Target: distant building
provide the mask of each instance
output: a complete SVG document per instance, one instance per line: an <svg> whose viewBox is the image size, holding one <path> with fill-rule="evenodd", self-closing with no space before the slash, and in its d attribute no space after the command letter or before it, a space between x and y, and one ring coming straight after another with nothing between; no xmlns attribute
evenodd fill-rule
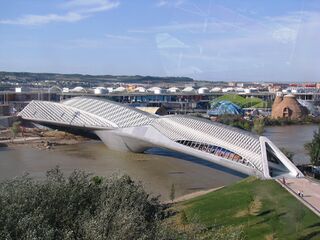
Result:
<svg viewBox="0 0 320 240"><path fill-rule="evenodd" d="M138 87L133 90L135 92L145 93L146 91L147 90L143 87Z"/></svg>
<svg viewBox="0 0 320 240"><path fill-rule="evenodd" d="M276 119L279 118L288 118L293 120L297 120L307 116L308 112L308 110L300 104L297 100L294 95L290 94L284 96L284 97L279 93L277 93L277 95L273 104L271 117Z"/></svg>
<svg viewBox="0 0 320 240"><path fill-rule="evenodd" d="M86 89L80 86L78 86L70 90L70 92L81 93L79 92L84 93L86 92Z"/></svg>
<svg viewBox="0 0 320 240"><path fill-rule="evenodd" d="M65 87L62 89L63 94L64 93L69 93L70 91L70 89Z"/></svg>
<svg viewBox="0 0 320 240"><path fill-rule="evenodd" d="M166 90L168 91L166 92L170 93L174 93L181 92L181 90L177 87L172 87Z"/></svg>
<svg viewBox="0 0 320 240"><path fill-rule="evenodd" d="M189 86L190 87L185 87L182 91L182 92L189 93L196 93L196 91L193 87Z"/></svg>
<svg viewBox="0 0 320 240"><path fill-rule="evenodd" d="M244 113L244 112L241 107L229 101L221 101L216 103L215 103L208 112L208 115L211 116L230 115L243 115Z"/></svg>
<svg viewBox="0 0 320 240"><path fill-rule="evenodd" d="M149 92L153 92L155 94L160 94L164 91L159 87L152 87L146 90Z"/></svg>
<svg viewBox="0 0 320 240"><path fill-rule="evenodd" d="M0 105L0 116L6 116L10 115L10 109L9 105L3 104L5 105Z"/></svg>
<svg viewBox="0 0 320 240"><path fill-rule="evenodd" d="M27 87L16 87L15 90L16 93L28 92L31 90Z"/></svg>
<svg viewBox="0 0 320 240"><path fill-rule="evenodd" d="M104 87L96 87L94 90L94 94L98 95L103 94L109 93L108 92L108 90Z"/></svg>
<svg viewBox="0 0 320 240"><path fill-rule="evenodd" d="M209 91L210 90L206 87L202 87L198 89L198 93L201 94L208 93Z"/></svg>
<svg viewBox="0 0 320 240"><path fill-rule="evenodd" d="M117 88L113 90L113 92L122 93L120 92L125 92L128 90L124 87L120 86L121 87L117 87Z"/></svg>
<svg viewBox="0 0 320 240"><path fill-rule="evenodd" d="M210 92L220 92L223 90L219 87L215 87L211 89Z"/></svg>

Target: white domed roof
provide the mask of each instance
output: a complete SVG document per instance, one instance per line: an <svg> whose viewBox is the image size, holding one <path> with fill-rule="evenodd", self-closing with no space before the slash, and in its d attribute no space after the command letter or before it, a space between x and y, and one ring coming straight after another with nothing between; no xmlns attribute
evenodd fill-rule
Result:
<svg viewBox="0 0 320 240"><path fill-rule="evenodd" d="M178 92L181 90L177 87L170 87L170 88L166 90L169 92Z"/></svg>
<svg viewBox="0 0 320 240"><path fill-rule="evenodd" d="M97 94L104 94L108 92L108 90L104 87L97 87L94 89L94 93Z"/></svg>
<svg viewBox="0 0 320 240"><path fill-rule="evenodd" d="M198 89L198 93L205 93L209 91L210 90L206 87L202 87Z"/></svg>
<svg viewBox="0 0 320 240"><path fill-rule="evenodd" d="M187 87L182 90L184 92L193 92L196 90L192 87Z"/></svg>
<svg viewBox="0 0 320 240"><path fill-rule="evenodd" d="M220 92L222 89L219 87L215 87L211 89L210 92Z"/></svg>
<svg viewBox="0 0 320 240"><path fill-rule="evenodd" d="M138 87L134 89L134 92L144 92L147 90L143 87Z"/></svg>
<svg viewBox="0 0 320 240"><path fill-rule="evenodd" d="M74 88L70 91L75 92L86 92L86 91L83 87L79 86L78 86Z"/></svg>
<svg viewBox="0 0 320 240"><path fill-rule="evenodd" d="M114 92L125 92L126 90L126 88L125 88L121 86L119 87L115 89L114 88Z"/></svg>
<svg viewBox="0 0 320 240"><path fill-rule="evenodd" d="M147 90L153 92L155 91L160 90L162 89L159 87L152 87Z"/></svg>

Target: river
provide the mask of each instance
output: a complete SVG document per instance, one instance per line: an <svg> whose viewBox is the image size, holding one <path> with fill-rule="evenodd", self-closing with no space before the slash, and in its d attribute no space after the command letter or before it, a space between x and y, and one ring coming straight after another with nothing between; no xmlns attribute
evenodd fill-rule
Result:
<svg viewBox="0 0 320 240"><path fill-rule="evenodd" d="M204 190L230 184L243 178L244 176L211 163L185 155L160 149L154 149L150 150L145 154L140 154L112 151L107 148L100 141L90 141L90 142L72 145L58 146L53 150L41 150L26 146L22 147L18 146L14 148L0 148L0 180L6 179L21 175L26 172L36 178L44 178L46 171L58 165L67 174L76 169L80 169L101 176L110 176L114 174L129 174L135 181L140 181L147 191L154 195L161 195L161 200L168 200L171 184L175 184L176 197L197 191ZM294 161L298 163L304 163L308 162L308 158L303 148L304 143L311 140L313 131L317 129L317 125L303 125L301 126L271 127L266 128L265 136L268 137L280 147L284 147L295 153Z"/></svg>
<svg viewBox="0 0 320 240"><path fill-rule="evenodd" d="M282 147L294 153L293 160L295 164L306 164L310 163L309 157L308 157L307 153L304 148L304 144L311 141L313 137L313 133L318 129L318 125L312 125L298 125L282 126L266 127L264 135L277 145L277 147Z"/></svg>
<svg viewBox="0 0 320 240"><path fill-rule="evenodd" d="M101 176L110 176L114 174L127 174L137 181L140 181L147 191L154 195L161 195L161 200L168 200L171 187L174 183L176 192L176 197L197 191L218 187L232 183L242 178L243 176L202 160L168 151L160 149L153 149L148 151L147 154L140 154L112 151L107 149L105 145L97 141L90 141L90 142L72 145L59 146L52 150L41 150L29 147L0 148L0 180L6 179L21 175L26 172L36 178L44 178L46 171L58 165L63 171L67 174L76 169L80 169Z"/></svg>

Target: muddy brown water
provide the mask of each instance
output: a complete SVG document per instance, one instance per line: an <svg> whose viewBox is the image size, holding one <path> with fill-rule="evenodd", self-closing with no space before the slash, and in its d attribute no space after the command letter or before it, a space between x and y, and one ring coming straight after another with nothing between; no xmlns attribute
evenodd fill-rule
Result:
<svg viewBox="0 0 320 240"><path fill-rule="evenodd" d="M245 176L200 159L160 149L152 149L143 154L120 152L109 150L102 142L96 141L89 142L72 145L58 146L53 150L41 150L33 148L29 146L19 146L12 148L0 148L0 180L8 179L16 176L20 176L26 172L35 177L40 179L45 177L45 172L50 169L58 165L67 174L76 169L80 169L101 176L110 176L114 174L129 174L135 181L140 181L147 191L154 195L161 195L161 200L168 200L171 184L175 184L176 196L177 197L201 190L205 190L230 184L241 179ZM304 125L302 126L268 127L264 135L268 137L280 147L284 147L295 153L294 161L300 163L308 163L308 157L303 148L304 143L312 139L313 131L317 129L317 125Z"/></svg>

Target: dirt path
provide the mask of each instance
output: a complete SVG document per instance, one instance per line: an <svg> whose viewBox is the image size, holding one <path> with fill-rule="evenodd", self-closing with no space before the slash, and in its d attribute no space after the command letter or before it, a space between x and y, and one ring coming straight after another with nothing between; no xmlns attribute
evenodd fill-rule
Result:
<svg viewBox="0 0 320 240"><path fill-rule="evenodd" d="M177 198L172 201L166 201L163 203L176 203L184 201L197 197L204 195L211 192L216 191L223 188L225 186L221 186L221 187L209 189L207 190L203 190L195 192L181 196Z"/></svg>

